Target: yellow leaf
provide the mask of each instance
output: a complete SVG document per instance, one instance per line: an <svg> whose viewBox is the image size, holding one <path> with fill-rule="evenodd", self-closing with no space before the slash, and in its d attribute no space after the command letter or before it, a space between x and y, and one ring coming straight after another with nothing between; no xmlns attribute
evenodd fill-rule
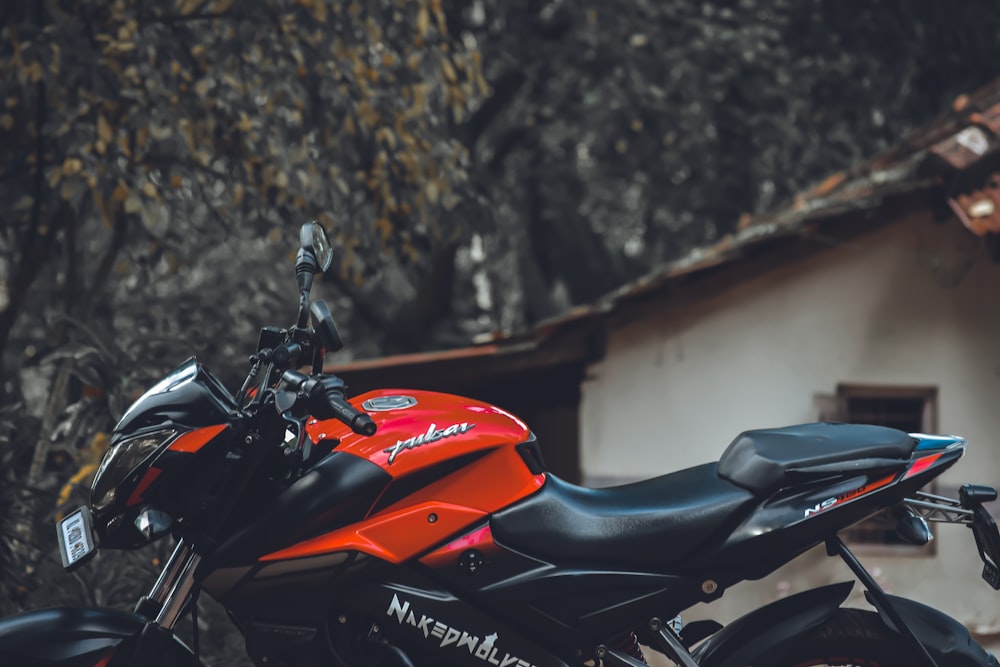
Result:
<svg viewBox="0 0 1000 667"><path fill-rule="evenodd" d="M103 115L99 115L97 121L97 131L99 139L106 144L111 143L113 139L113 134L111 126Z"/></svg>
<svg viewBox="0 0 1000 667"><path fill-rule="evenodd" d="M396 145L396 138L390 127L382 126L376 132L375 137L378 142L387 146L391 149L394 149Z"/></svg>
<svg viewBox="0 0 1000 667"><path fill-rule="evenodd" d="M416 29L417 39L421 41L425 38L429 30L430 18L429 12L426 6L421 6L417 13L416 22Z"/></svg>
<svg viewBox="0 0 1000 667"><path fill-rule="evenodd" d="M60 194L63 200L68 201L73 200L83 189L83 182L77 178L65 180L61 183Z"/></svg>
<svg viewBox="0 0 1000 667"><path fill-rule="evenodd" d="M392 234L393 229L389 219L382 217L376 220L376 226L379 232L381 241L383 245L387 244Z"/></svg>
<svg viewBox="0 0 1000 667"><path fill-rule="evenodd" d="M358 115L361 121L369 128L374 128L378 123L379 118L377 113L372 105L365 100L358 105Z"/></svg>
<svg viewBox="0 0 1000 667"><path fill-rule="evenodd" d="M42 68L41 64L37 62L34 62L27 65L24 69L27 78L30 82L35 83L41 80L42 76Z"/></svg>
<svg viewBox="0 0 1000 667"><path fill-rule="evenodd" d="M127 199L129 192L128 188L123 181L119 181L112 195L112 201L119 203L123 202Z"/></svg>
<svg viewBox="0 0 1000 667"><path fill-rule="evenodd" d="M198 9L202 3L202 0L179 0L178 5L178 11L183 15L188 15L194 13Z"/></svg>
<svg viewBox="0 0 1000 667"><path fill-rule="evenodd" d="M101 216L103 225L107 228L111 228L112 224L110 212L102 194L98 188L91 186L92 194L95 203Z"/></svg>
<svg viewBox="0 0 1000 667"><path fill-rule="evenodd" d="M326 4L326 0L319 0L314 4L313 13L316 20L321 23L325 23L328 15L328 12Z"/></svg>
<svg viewBox="0 0 1000 667"><path fill-rule="evenodd" d="M449 83L454 84L457 82L457 74L455 69L448 57L443 57L441 60L441 66L442 72L445 78Z"/></svg>
<svg viewBox="0 0 1000 667"><path fill-rule="evenodd" d="M437 183L435 180L431 180L426 183L425 190L428 201L432 204L435 204L437 202L439 195L439 188Z"/></svg>
<svg viewBox="0 0 1000 667"><path fill-rule="evenodd" d="M95 473L98 467L98 463L91 463L84 466L72 477L67 482L62 488L57 499L56 505L60 506L68 503L72 491L76 486L87 483L86 481Z"/></svg>
<svg viewBox="0 0 1000 667"><path fill-rule="evenodd" d="M49 66L49 71L53 74L59 74L60 58L61 51L57 42L51 42L52 53L53 59Z"/></svg>
<svg viewBox="0 0 1000 667"><path fill-rule="evenodd" d="M438 29L440 33L445 34L447 33L447 28L446 19L443 11L442 10L442 4L441 0L431 0L430 2L432 10L436 20Z"/></svg>
<svg viewBox="0 0 1000 667"><path fill-rule="evenodd" d="M127 213L132 214L138 213L142 208L142 203L138 196L134 192L126 198L124 205L124 209Z"/></svg>
<svg viewBox="0 0 1000 667"><path fill-rule="evenodd" d="M128 136L124 133L118 135L117 142L116 142L119 148L126 156L130 156L131 153L129 145Z"/></svg>
<svg viewBox="0 0 1000 667"><path fill-rule="evenodd" d="M245 192L243 185L237 182L233 189L233 205L239 208L242 204Z"/></svg>
<svg viewBox="0 0 1000 667"><path fill-rule="evenodd" d="M62 168L63 173L67 175L71 175L79 173L82 169L82 162L80 159L76 158L67 157L64 161Z"/></svg>
<svg viewBox="0 0 1000 667"><path fill-rule="evenodd" d="M143 184L142 190L144 194L149 197L155 197L157 193L156 186L152 182L148 181Z"/></svg>

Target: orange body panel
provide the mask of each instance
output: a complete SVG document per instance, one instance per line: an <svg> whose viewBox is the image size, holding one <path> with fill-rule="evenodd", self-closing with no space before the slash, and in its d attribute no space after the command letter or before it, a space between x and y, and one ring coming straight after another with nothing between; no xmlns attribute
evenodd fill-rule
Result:
<svg viewBox="0 0 1000 667"><path fill-rule="evenodd" d="M943 455L941 453L937 453L932 455L919 458L912 465L903 477L904 480L916 475L926 470Z"/></svg>
<svg viewBox="0 0 1000 667"><path fill-rule="evenodd" d="M389 513L382 513L377 517L325 534L290 547L261 557L260 561L269 561L298 558L342 551L359 551L392 563L400 563L424 551L430 546L439 542L485 517L485 513L464 507L439 503L423 503Z"/></svg>
<svg viewBox="0 0 1000 667"><path fill-rule="evenodd" d="M442 546L421 558L420 562L429 567L436 569L454 565L460 554L470 549L477 549L488 561L500 551L499 547L495 544L490 527L487 525L463 535Z"/></svg>
<svg viewBox="0 0 1000 667"><path fill-rule="evenodd" d="M393 477L371 514L362 521L288 547L261 557L263 561L297 558L339 551L359 551L395 564L430 551L492 513L536 492L544 483L545 475L532 473L516 447L531 438L527 425L505 410L474 400L440 393L409 390L379 390L356 397L350 401L359 410L367 400L395 396L409 397L403 407L368 412L379 427L374 437L357 436L337 420L311 421L306 430L314 443L331 437L341 440L335 451L352 454L377 464ZM418 472L421 482L409 487Z"/></svg>
<svg viewBox="0 0 1000 667"><path fill-rule="evenodd" d="M315 443L329 436L342 440L337 449L369 460L381 466L396 479L456 456L484 449L492 449L502 445L512 446L527 441L530 435L528 427L515 416L497 407L471 399L442 393L411 390L377 390L350 399L351 404L360 410L365 401L380 397L404 395L417 400L414 406L401 409L369 412L379 431L371 438L355 434L337 420L313 421L306 428ZM432 425L439 431L461 424L471 425L466 431L409 448L401 448L390 463L391 452L402 443L426 434Z"/></svg>
<svg viewBox="0 0 1000 667"><path fill-rule="evenodd" d="M126 502L126 506L131 506L140 502L143 498L145 492L159 476L162 472L160 468L152 467L145 473L143 478L136 487Z"/></svg>
<svg viewBox="0 0 1000 667"><path fill-rule="evenodd" d="M227 424L218 424L197 429L183 434L171 443L167 448L172 451L191 453L197 452L203 446L229 427Z"/></svg>

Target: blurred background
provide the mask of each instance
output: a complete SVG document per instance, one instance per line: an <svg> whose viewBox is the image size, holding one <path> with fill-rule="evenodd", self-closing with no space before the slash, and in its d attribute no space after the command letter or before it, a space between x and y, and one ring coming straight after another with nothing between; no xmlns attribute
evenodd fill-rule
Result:
<svg viewBox="0 0 1000 667"><path fill-rule="evenodd" d="M731 0L727 1L323 0L5 0L0 15L0 615L58 603L130 605L149 584L165 549L106 555L71 576L60 571L52 519L82 499L111 427L133 397L192 353L237 387L262 325L285 325L295 314L293 262L299 224L315 218L331 233L337 257L315 292L329 302L348 347L334 362L355 390L391 384L469 393L518 412L536 429L554 472L590 484L617 483L715 459L740 430L826 418L970 433L982 450L942 484L1000 482L992 400L1000 386L996 169L1000 121L1000 7L990 0L945 4L936 0ZM876 530L858 533L894 592L939 596L934 573L954 572L946 608L987 640L1000 632L1000 618L979 581L970 537L957 529L927 554L908 553ZM728 613L833 577L812 562L726 602ZM217 611L206 613L206 664L238 664L241 645Z"/></svg>

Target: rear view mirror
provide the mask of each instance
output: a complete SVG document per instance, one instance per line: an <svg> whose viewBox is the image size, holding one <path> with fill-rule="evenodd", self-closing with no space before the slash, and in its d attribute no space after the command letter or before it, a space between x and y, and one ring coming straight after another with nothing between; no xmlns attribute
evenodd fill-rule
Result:
<svg viewBox="0 0 1000 667"><path fill-rule="evenodd" d="M302 226L300 232L300 244L303 249L311 253L316 259L318 271L322 273L328 270L332 263L333 254L332 249L324 228L317 222L313 221Z"/></svg>
<svg viewBox="0 0 1000 667"><path fill-rule="evenodd" d="M327 305L321 300L312 303L310 309L313 328L319 337L323 346L328 353L333 353L342 349L344 345L333 319L332 315Z"/></svg>

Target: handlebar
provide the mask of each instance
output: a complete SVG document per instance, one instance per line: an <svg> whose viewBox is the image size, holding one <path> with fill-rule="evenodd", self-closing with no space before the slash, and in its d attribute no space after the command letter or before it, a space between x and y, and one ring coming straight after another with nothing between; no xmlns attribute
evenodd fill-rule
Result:
<svg viewBox="0 0 1000 667"><path fill-rule="evenodd" d="M289 370L282 373L282 381L295 388L297 392L307 398L307 406L311 414L319 419L336 419L347 425L357 434L368 436L375 435L378 426L367 413L355 409L345 398L345 385L342 379L332 375L310 377L296 371Z"/></svg>

